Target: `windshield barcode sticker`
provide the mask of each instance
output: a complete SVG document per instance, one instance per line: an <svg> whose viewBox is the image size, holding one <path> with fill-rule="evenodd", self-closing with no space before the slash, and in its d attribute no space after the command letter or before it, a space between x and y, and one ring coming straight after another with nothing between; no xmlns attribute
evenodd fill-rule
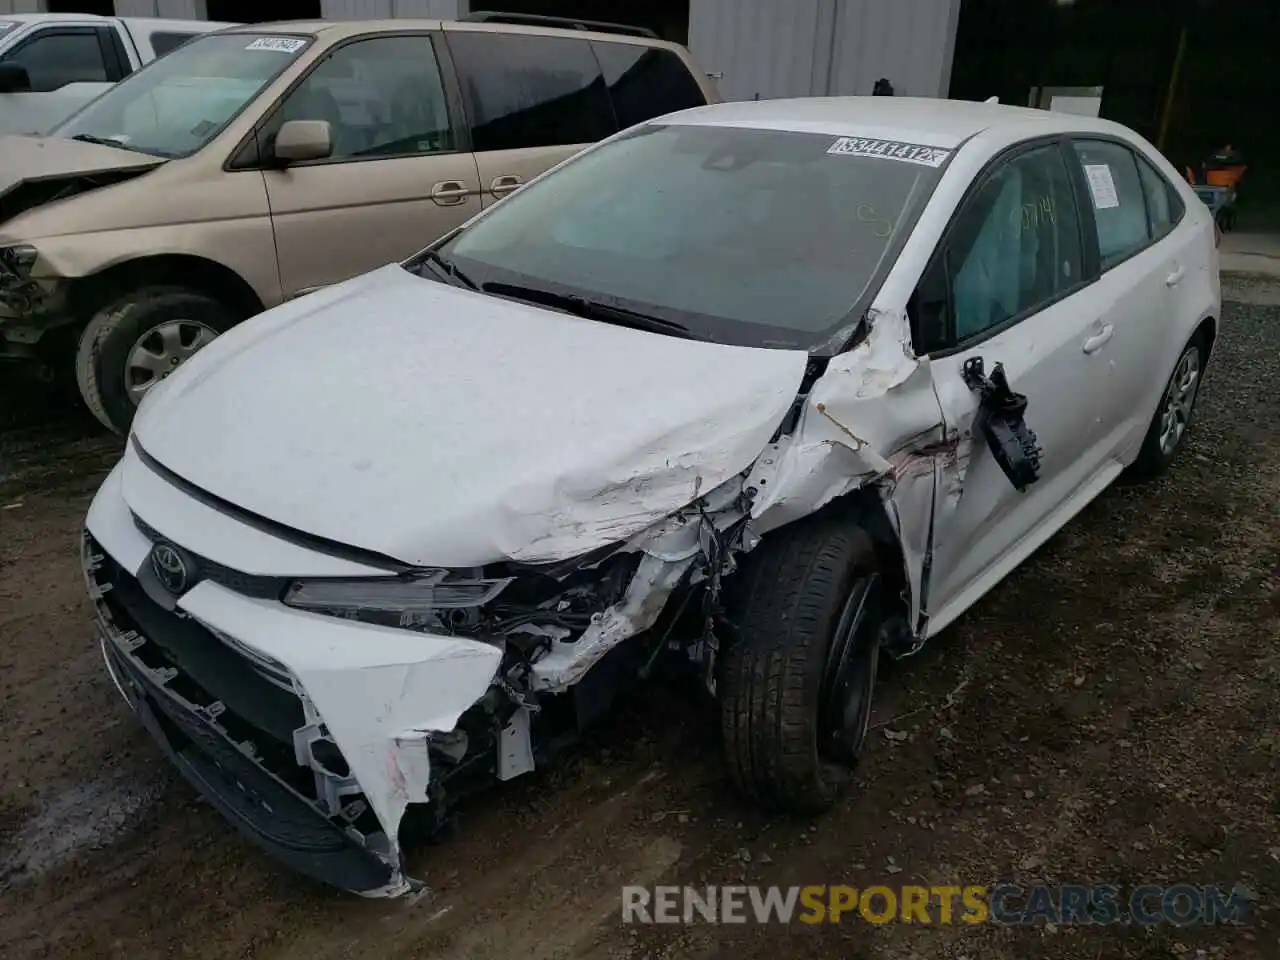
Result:
<svg viewBox="0 0 1280 960"><path fill-rule="evenodd" d="M296 38L274 37L262 37L252 41L245 49L250 51L259 50L288 53L295 53L306 45L307 40Z"/></svg>
<svg viewBox="0 0 1280 960"><path fill-rule="evenodd" d="M928 166L936 168L941 166L950 155L950 150L924 145L887 140L853 137L841 137L834 142L826 153L834 155L869 157L894 160Z"/></svg>

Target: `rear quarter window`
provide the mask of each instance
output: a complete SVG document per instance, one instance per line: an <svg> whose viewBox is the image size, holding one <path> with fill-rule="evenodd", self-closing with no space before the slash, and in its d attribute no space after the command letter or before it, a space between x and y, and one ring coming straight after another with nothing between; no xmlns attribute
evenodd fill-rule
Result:
<svg viewBox="0 0 1280 960"><path fill-rule="evenodd" d="M619 126L625 128L667 114L707 104L705 95L683 60L670 50L637 44L596 41L592 44L602 70Z"/></svg>

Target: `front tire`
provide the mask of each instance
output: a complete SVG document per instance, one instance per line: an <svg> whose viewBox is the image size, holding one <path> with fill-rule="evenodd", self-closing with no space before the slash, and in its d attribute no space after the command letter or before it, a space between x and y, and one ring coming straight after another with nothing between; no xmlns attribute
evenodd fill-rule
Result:
<svg viewBox="0 0 1280 960"><path fill-rule="evenodd" d="M867 733L879 656L882 613L875 552L870 537L848 517L827 511L779 529L744 559L742 573L731 581L729 614L739 633L725 653L720 683L721 723L731 778L738 789L766 809L805 815L821 813L838 799L861 752Z"/></svg>
<svg viewBox="0 0 1280 960"><path fill-rule="evenodd" d="M1164 472L1182 448L1191 425L1208 354L1207 342L1203 334L1199 333L1185 346L1176 363L1138 454L1129 472L1134 479L1142 481L1154 479Z"/></svg>
<svg viewBox="0 0 1280 960"><path fill-rule="evenodd" d="M143 288L130 293L95 314L81 335L76 356L76 380L82 399L99 422L118 434L126 434L143 395L214 338L236 324L238 317L221 302L200 292L171 286Z"/></svg>

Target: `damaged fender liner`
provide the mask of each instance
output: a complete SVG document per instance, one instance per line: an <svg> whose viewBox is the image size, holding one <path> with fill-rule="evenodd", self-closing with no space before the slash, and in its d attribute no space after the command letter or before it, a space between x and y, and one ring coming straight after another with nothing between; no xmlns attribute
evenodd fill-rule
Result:
<svg viewBox="0 0 1280 960"><path fill-rule="evenodd" d="M215 809L247 837L297 871L328 884L368 896L378 896L390 887L400 887L398 872L373 851L360 845L349 835L320 815L312 806L246 756L214 722L204 719L195 706L158 684L147 668L121 652L114 641L103 638L103 647L111 672L121 686L127 688L136 715L182 774Z"/></svg>

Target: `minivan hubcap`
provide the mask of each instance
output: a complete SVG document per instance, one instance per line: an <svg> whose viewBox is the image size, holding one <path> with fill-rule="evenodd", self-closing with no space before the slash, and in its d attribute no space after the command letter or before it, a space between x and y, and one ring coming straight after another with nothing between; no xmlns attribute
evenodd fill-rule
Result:
<svg viewBox="0 0 1280 960"><path fill-rule="evenodd" d="M1180 359L1168 386L1162 407L1160 445L1162 453L1167 456L1178 447L1188 428L1197 394L1200 377L1200 357L1198 348L1192 346L1187 349Z"/></svg>
<svg viewBox="0 0 1280 960"><path fill-rule="evenodd" d="M136 406L148 390L175 370L189 357L217 336L216 331L201 322L187 320L174 320L159 325L149 330L136 341L127 358L126 373L128 394Z"/></svg>

